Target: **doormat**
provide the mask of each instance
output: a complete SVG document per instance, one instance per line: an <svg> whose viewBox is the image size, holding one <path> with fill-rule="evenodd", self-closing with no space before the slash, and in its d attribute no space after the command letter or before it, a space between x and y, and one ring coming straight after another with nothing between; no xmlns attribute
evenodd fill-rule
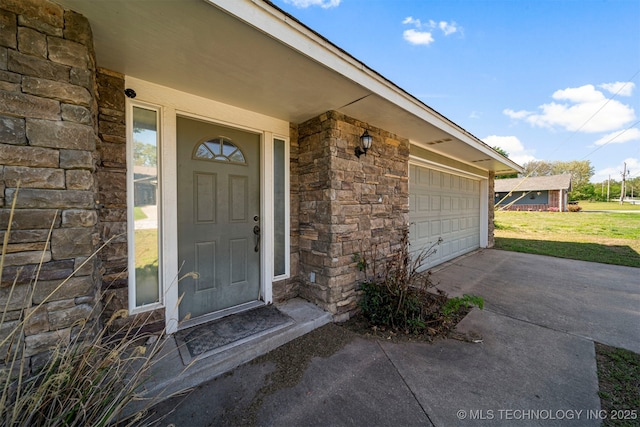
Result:
<svg viewBox="0 0 640 427"><path fill-rule="evenodd" d="M242 343L250 338L256 338L290 325L294 323L293 319L279 311L275 306L269 305L224 317L220 319L177 332L175 338L183 361L186 365L199 356L203 357L218 353L228 348Z"/></svg>

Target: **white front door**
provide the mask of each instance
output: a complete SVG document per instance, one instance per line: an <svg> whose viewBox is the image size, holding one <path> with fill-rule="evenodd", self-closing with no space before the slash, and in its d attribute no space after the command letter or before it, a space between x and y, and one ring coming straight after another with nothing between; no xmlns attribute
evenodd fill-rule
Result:
<svg viewBox="0 0 640 427"><path fill-rule="evenodd" d="M179 308L180 319L189 314L193 318L240 305L260 299L260 181L260 135L183 117L177 117L178 243L178 258L181 276L191 272L197 274L183 279L178 284L179 294L184 296Z"/></svg>

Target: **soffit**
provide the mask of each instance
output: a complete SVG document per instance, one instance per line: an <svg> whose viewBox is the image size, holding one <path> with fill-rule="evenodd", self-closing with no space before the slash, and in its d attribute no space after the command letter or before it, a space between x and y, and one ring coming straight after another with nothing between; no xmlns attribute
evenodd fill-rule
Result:
<svg viewBox="0 0 640 427"><path fill-rule="evenodd" d="M393 132L431 150L487 170L513 171L518 165L501 157L477 140L359 62L284 13L261 1L221 0L215 6L203 0L154 1L111 0L107 1L55 0L60 4L87 17L92 27L98 65L120 73L294 123L300 123L330 110L336 110L380 128ZM223 6L247 15L241 19L222 9ZM259 29L264 22L270 24L269 33Z"/></svg>

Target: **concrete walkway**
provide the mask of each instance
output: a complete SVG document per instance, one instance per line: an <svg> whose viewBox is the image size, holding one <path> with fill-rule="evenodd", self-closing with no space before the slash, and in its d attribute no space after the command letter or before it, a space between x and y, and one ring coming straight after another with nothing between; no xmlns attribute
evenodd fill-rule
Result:
<svg viewBox="0 0 640 427"><path fill-rule="evenodd" d="M640 269L635 269L494 250L484 250L455 260L439 268L433 275L441 288L453 295L471 293L485 297L485 309L472 311L458 326L460 332L483 337L480 343L446 340L434 343L396 342L363 338L335 325L327 325L221 377L204 384L185 397L176 409L177 398L158 406L158 411L165 414L175 408L159 425L192 426L225 425L318 426L366 425L371 426L491 426L598 426L601 422L595 357L594 340L640 352Z"/></svg>

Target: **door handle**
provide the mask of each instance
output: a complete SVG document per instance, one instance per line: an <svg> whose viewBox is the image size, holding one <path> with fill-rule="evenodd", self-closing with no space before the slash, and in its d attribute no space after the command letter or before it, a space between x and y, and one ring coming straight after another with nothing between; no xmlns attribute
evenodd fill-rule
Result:
<svg viewBox="0 0 640 427"><path fill-rule="evenodd" d="M257 225L255 225L253 229L253 231L255 238L256 243L255 246L254 251L257 252L259 251L260 245L260 227Z"/></svg>

